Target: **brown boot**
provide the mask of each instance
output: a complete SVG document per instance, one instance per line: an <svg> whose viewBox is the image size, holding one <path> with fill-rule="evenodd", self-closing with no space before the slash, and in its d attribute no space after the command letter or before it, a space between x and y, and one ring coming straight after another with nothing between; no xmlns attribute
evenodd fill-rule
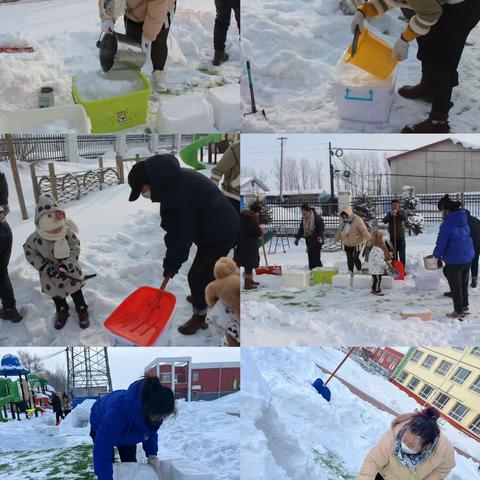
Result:
<svg viewBox="0 0 480 480"><path fill-rule="evenodd" d="M261 285L260 284L260 282L255 281L253 278L253 276L251 280L252 284L252 285L257 286Z"/></svg>
<svg viewBox="0 0 480 480"><path fill-rule="evenodd" d="M256 289L258 288L253 281L253 276L251 275L245 275L244 278L244 290L251 290Z"/></svg>
<svg viewBox="0 0 480 480"><path fill-rule="evenodd" d="M20 314L15 307L14 308L2 309L0 309L0 318L4 319L5 320L9 320L14 323L17 323L21 321L23 317Z"/></svg>
<svg viewBox="0 0 480 480"><path fill-rule="evenodd" d="M226 52L222 51L215 51L214 57L212 61L212 64L215 66L219 66L225 62L229 60L229 56Z"/></svg>
<svg viewBox="0 0 480 480"><path fill-rule="evenodd" d="M428 103L432 103L432 95L430 90L430 86L423 80L419 84L412 86L408 85L401 87L398 91L399 95L407 99L422 99Z"/></svg>
<svg viewBox="0 0 480 480"><path fill-rule="evenodd" d="M69 316L69 310L64 308L60 309L62 310L57 311L55 321L54 328L58 330L61 330L65 325Z"/></svg>
<svg viewBox="0 0 480 480"><path fill-rule="evenodd" d="M86 307L82 307L79 311L78 313L79 321L79 325L81 329L85 329L89 327L90 325L88 310Z"/></svg>
<svg viewBox="0 0 480 480"><path fill-rule="evenodd" d="M202 329L204 330L208 328L208 324L206 322L206 315L193 314L191 318L185 323L178 327L179 332L185 335L191 335L196 334L198 330Z"/></svg>
<svg viewBox="0 0 480 480"><path fill-rule="evenodd" d="M448 120L448 114L443 114L432 112L427 119L422 122L416 124L410 125L405 126L401 131L401 133L420 134L441 133L443 134L450 133L450 128Z"/></svg>

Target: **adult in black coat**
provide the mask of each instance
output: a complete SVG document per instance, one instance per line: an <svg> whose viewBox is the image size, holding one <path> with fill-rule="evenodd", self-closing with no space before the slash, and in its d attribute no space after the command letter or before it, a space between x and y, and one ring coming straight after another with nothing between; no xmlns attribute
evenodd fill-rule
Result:
<svg viewBox="0 0 480 480"><path fill-rule="evenodd" d="M239 231L239 216L228 199L210 179L191 169L181 168L178 159L170 154L154 155L143 162L136 163L132 168L127 179L132 190L128 200L135 201L141 195L160 204L161 227L166 231L165 242L167 249L163 264L163 276L172 278L177 274L183 263L187 261L192 244L197 245L197 252L188 274L188 280L191 293L190 297L193 308L193 316L179 328L180 333L190 335L208 327L206 322L207 306L205 299L205 288L214 278L214 265L219 258L226 256L234 245Z"/></svg>
<svg viewBox="0 0 480 480"><path fill-rule="evenodd" d="M8 272L8 267L10 259L13 241L12 232L6 218L9 212L8 199L8 185L4 173L0 171L0 297L2 304L0 311L0 318L16 323L21 321L22 317L16 308L16 302L13 289Z"/></svg>
<svg viewBox="0 0 480 480"><path fill-rule="evenodd" d="M52 408L56 415L56 426L60 425L60 420L64 418L63 417L62 402L60 397L56 392L52 392L51 399Z"/></svg>
<svg viewBox="0 0 480 480"><path fill-rule="evenodd" d="M298 245L300 239L305 238L307 249L309 268L311 270L317 267L322 267L323 265L321 261L321 251L324 241L324 222L321 216L317 213L315 209L307 204L303 204L301 208L302 218L294 243Z"/></svg>
<svg viewBox="0 0 480 480"><path fill-rule="evenodd" d="M396 199L391 200L391 210L383 219L383 223L388 225L388 229L391 243L393 244L395 253L395 260L401 259L400 260L405 268L406 265L406 248L405 227L405 223L408 217L405 211L401 209L400 202Z"/></svg>
<svg viewBox="0 0 480 480"><path fill-rule="evenodd" d="M475 253L474 259L472 260L471 267L471 276L472 274L471 287L476 288L478 284L478 272L479 268L480 248L480 220L477 218L471 215L470 211L465 209L467 216L468 223Z"/></svg>
<svg viewBox="0 0 480 480"><path fill-rule="evenodd" d="M259 224L259 219L260 207L255 204L248 209L244 209L241 213L240 240L239 259L240 266L244 268L244 290L256 289L259 283L254 281L253 276L253 269L257 268L260 264L259 247L259 239L263 234L262 230Z"/></svg>

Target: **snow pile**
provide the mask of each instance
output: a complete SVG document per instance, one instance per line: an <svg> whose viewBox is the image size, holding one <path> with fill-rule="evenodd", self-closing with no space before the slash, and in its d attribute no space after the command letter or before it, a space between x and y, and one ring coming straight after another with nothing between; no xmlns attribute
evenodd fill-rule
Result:
<svg viewBox="0 0 480 480"><path fill-rule="evenodd" d="M0 47L22 47L33 46L29 42L28 38L18 32L13 33L5 33L1 32L0 35Z"/></svg>
<svg viewBox="0 0 480 480"><path fill-rule="evenodd" d="M81 435L81 429L88 429L87 431L82 432L83 433L88 435L89 431L89 425L90 412L92 407L95 402L95 399L86 399L81 403L74 408L65 418L61 425L62 432L68 431L71 435L74 432Z"/></svg>

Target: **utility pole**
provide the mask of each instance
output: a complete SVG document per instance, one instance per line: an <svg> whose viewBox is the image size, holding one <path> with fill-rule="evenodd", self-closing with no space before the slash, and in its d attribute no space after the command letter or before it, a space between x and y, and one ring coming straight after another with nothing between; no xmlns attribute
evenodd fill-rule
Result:
<svg viewBox="0 0 480 480"><path fill-rule="evenodd" d="M335 200L334 181L334 172L332 158L334 154L332 150L331 142L329 142L329 158L330 180L330 205L331 203L330 210L330 214L332 214L334 209Z"/></svg>
<svg viewBox="0 0 480 480"><path fill-rule="evenodd" d="M281 201L283 201L283 171L284 151L284 143L287 139L287 137L280 137L276 139L281 141L281 145L280 168L280 187L279 196Z"/></svg>

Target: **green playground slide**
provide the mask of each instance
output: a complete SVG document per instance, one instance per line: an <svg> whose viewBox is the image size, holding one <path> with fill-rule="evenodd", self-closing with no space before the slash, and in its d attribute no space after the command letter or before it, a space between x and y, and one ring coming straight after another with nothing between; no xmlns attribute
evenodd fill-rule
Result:
<svg viewBox="0 0 480 480"><path fill-rule="evenodd" d="M7 405L21 401L21 399L19 395L19 391L17 383L8 378L0 378L0 422L7 422L8 420L3 417L3 407Z"/></svg>
<svg viewBox="0 0 480 480"><path fill-rule="evenodd" d="M184 147L180 150L180 159L188 165L192 167L196 170L202 170L206 168L202 163L198 161L198 151L202 148L210 143L216 143L221 142L223 138L222 134L198 134L194 136L194 142L191 144Z"/></svg>
<svg viewBox="0 0 480 480"><path fill-rule="evenodd" d="M9 420L5 418L3 416L3 407L7 405L9 405L15 402L14 395L4 397L0 397L0 423L2 422L6 422Z"/></svg>

